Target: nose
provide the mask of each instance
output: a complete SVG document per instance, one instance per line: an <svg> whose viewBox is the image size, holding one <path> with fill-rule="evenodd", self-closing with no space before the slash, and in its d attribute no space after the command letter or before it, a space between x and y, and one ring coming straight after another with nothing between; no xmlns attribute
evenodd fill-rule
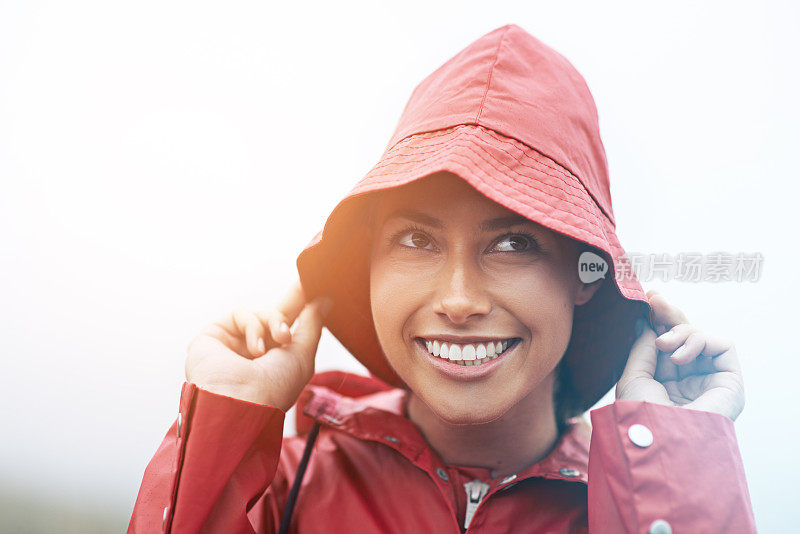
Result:
<svg viewBox="0 0 800 534"><path fill-rule="evenodd" d="M446 264L439 276L437 282L439 289L434 305L434 312L441 317L446 318L454 324L460 325L465 323L476 316L486 316L491 310L491 302L485 290L485 283L480 277L479 268L459 259L454 259Z"/></svg>

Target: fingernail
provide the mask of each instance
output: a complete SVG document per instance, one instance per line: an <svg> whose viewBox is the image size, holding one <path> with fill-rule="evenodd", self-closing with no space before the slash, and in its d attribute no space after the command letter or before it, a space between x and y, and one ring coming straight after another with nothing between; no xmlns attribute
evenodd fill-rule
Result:
<svg viewBox="0 0 800 534"><path fill-rule="evenodd" d="M280 332L289 333L290 331L290 329L287 323L285 322L281 322L279 326L279 330Z"/></svg>
<svg viewBox="0 0 800 534"><path fill-rule="evenodd" d="M682 346L675 350L671 356L670 357L671 360L678 360L680 357L685 351L685 345L682 345Z"/></svg>
<svg viewBox="0 0 800 534"><path fill-rule="evenodd" d="M258 338L257 343L257 347L259 352L261 353L265 352L265 343L263 338Z"/></svg>

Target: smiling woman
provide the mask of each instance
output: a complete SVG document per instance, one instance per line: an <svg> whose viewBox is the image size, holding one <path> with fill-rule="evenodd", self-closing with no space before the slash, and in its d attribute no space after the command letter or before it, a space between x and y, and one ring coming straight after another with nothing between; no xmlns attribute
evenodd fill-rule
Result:
<svg viewBox="0 0 800 534"><path fill-rule="evenodd" d="M578 246L575 241L535 223L486 198L454 174L440 173L386 193L388 198L379 204L370 259L370 293L372 314L378 339L389 364L409 390L408 414L447 463L490 465L497 476L511 475L541 458L551 449L559 433L553 403L555 372L570 340L573 308L587 303L600 284L582 284L577 275Z"/></svg>
<svg viewBox="0 0 800 534"><path fill-rule="evenodd" d="M391 367L412 392L412 400L419 398L442 420L457 424L489 423L513 408L529 413L552 413L552 403L540 397L552 398L553 372L565 351L571 335L573 306L586 304L600 284L582 285L577 277L577 243L515 213L486 198L454 174L441 173L392 191L390 197L379 205L370 261L370 290L372 314L379 342ZM550 416L551 430L555 435L555 422ZM545 395L531 394L540 387Z"/></svg>
<svg viewBox="0 0 800 534"><path fill-rule="evenodd" d="M506 282L502 285L485 278L470 282L478 288L490 288L511 294L523 308L539 299L541 295L523 293L524 281L535 274L533 263L539 258L563 263L557 269L558 274L577 273L577 259L583 251L598 251L594 247L552 231L486 198L454 174L444 171L397 189L390 189L363 204L360 224L370 229L371 308L376 327L381 316L392 322L402 316L392 314L384 303L407 299L411 293L400 287L409 283L417 293L434 281L432 274L453 251L458 239L467 240L461 246L470 262L470 253L479 271ZM445 335L440 332L413 337L413 345L433 356L428 363L445 376L454 380L472 381L490 374L501 362L483 367L523 341L522 337L502 336L495 330L492 335ZM569 419L584 411L562 358L564 349L558 352L558 364L539 388L551 388L552 407L548 400L535 406L544 413L553 412L558 435L565 431ZM435 316L449 318L456 330L469 330L476 321L476 317L458 318L457 303L442 299ZM582 305L592 297L602 280L582 285L576 278L570 282L579 286L581 294L575 305ZM467 306L476 306L471 288L465 287L461 296ZM493 390L498 399L508 386L504 385ZM454 399L467 396L467 388L460 388ZM388 352L387 357L397 373L403 362L393 363ZM447 404L433 401L425 404L433 408ZM487 410L498 402L490 402L483 405ZM456 239L448 245L447 232ZM396 277L379 275L381 269ZM381 345L386 352L388 344L381 338ZM528 264L528 273L518 269ZM573 308L568 306L571 322ZM531 417L534 421L547 418ZM493 317L502 312L494 310ZM462 369L466 366L482 368ZM406 386L413 393L416 388Z"/></svg>
<svg viewBox="0 0 800 534"><path fill-rule="evenodd" d="M180 414L146 471L130 526L130 532L415 532L754 532L752 511L732 424L744 405L741 373L733 344L698 331L659 294L645 294L635 277L617 276L629 267L616 234L607 168L593 100L582 78L568 61L514 24L483 35L418 85L381 160L334 209L322 230L297 258L300 279L273 310L236 310L208 327L189 345ZM373 374L369 378L338 372L314 374L314 359L323 325ZM609 265L609 276L585 283L579 278L579 256L588 249ZM617 383L615 403L591 411L592 426L579 417ZM298 435L282 439L283 417L296 405Z"/></svg>

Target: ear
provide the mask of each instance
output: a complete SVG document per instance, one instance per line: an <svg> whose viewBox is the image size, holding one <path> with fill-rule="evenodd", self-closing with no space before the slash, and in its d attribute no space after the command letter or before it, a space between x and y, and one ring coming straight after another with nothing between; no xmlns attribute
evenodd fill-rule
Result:
<svg viewBox="0 0 800 534"><path fill-rule="evenodd" d="M582 305L588 302L595 294L604 280L604 278L602 278L590 283L585 283L579 282L579 286L575 296L574 305Z"/></svg>

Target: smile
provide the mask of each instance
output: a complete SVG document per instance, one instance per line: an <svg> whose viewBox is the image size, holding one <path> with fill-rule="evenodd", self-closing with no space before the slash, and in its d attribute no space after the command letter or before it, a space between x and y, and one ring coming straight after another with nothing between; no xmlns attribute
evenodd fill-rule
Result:
<svg viewBox="0 0 800 534"><path fill-rule="evenodd" d="M480 365L495 359L499 357L516 344L519 338L501 338L471 343L455 343L433 338L417 338L426 348L429 354L456 364L467 366Z"/></svg>

